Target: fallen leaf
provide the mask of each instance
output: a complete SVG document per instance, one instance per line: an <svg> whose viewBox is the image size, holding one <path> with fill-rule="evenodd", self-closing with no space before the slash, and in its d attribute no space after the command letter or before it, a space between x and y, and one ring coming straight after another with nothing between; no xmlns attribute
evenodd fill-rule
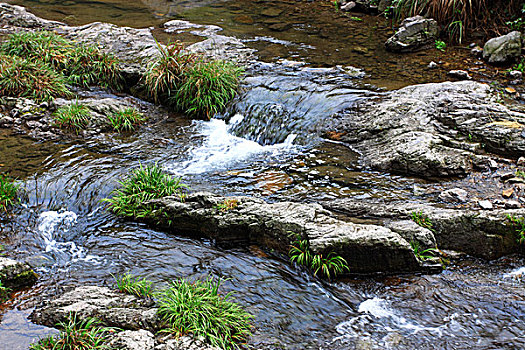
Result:
<svg viewBox="0 0 525 350"><path fill-rule="evenodd" d="M502 196L506 198L510 198L513 194L514 193L514 189L512 188L507 189L502 191Z"/></svg>
<svg viewBox="0 0 525 350"><path fill-rule="evenodd" d="M505 91L511 94L517 93L516 92L516 90L515 89L511 87L507 87L506 89L505 87Z"/></svg>

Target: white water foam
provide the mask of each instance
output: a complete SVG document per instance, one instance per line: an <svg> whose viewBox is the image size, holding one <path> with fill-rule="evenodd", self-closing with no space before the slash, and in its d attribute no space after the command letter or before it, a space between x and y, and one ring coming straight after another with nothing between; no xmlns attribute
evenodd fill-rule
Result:
<svg viewBox="0 0 525 350"><path fill-rule="evenodd" d="M412 336L422 331L432 332L438 337L442 337L443 329L447 327L454 326L457 322L455 319L460 315L454 314L442 321L447 323L438 327L427 327L411 321L403 317L396 314L388 301L377 297L363 301L358 308L359 315L337 325L335 330L341 335L333 339L334 342L346 342L361 339L378 339L377 334L385 334L381 341L379 341L376 348L391 348L388 335L394 332L404 333L408 336Z"/></svg>
<svg viewBox="0 0 525 350"><path fill-rule="evenodd" d="M521 280L525 281L525 267L522 267L505 274L504 277L507 278L511 278L517 280Z"/></svg>
<svg viewBox="0 0 525 350"><path fill-rule="evenodd" d="M230 126L235 124L241 122L244 117L238 113L230 120L230 124L226 124L223 120L213 119L209 121L196 121L199 132L205 139L202 145L192 150L191 151L189 160L175 166L166 166L167 170L179 175L194 174L200 174L213 171L226 169L229 165L239 162L251 159L257 155L276 155L282 153L283 151L296 149L293 143L296 135L289 135L283 143L273 145L263 146L256 142L235 136L229 133Z"/></svg>
<svg viewBox="0 0 525 350"><path fill-rule="evenodd" d="M47 211L41 213L38 219L38 231L43 239L45 246L45 251L49 253L56 253L62 256L67 255L73 263L80 260L90 262L96 262L101 258L94 255L89 255L87 251L84 247L78 245L71 241L61 242L57 242L57 237L62 233L66 233L77 223L77 214L71 211Z"/></svg>

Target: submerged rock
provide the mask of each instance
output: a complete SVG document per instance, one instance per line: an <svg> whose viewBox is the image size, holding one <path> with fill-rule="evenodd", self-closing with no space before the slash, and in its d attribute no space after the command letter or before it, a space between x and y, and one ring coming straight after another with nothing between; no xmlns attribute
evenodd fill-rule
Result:
<svg viewBox="0 0 525 350"><path fill-rule="evenodd" d="M506 35L490 39L485 45L483 51L483 58L490 63L501 64L512 62L516 60L521 55L522 45L521 33L518 31L514 31Z"/></svg>
<svg viewBox="0 0 525 350"><path fill-rule="evenodd" d="M371 99L329 119L325 127L326 133L335 132L344 133L339 140L348 144L362 155L364 165L382 171L416 175L425 177L438 176L464 176L476 167L487 167L488 159L483 153L487 151L511 158L525 154L525 139L522 135L525 130L525 113L517 107L510 108L497 102L488 85L470 81L418 84L385 94L382 99Z"/></svg>
<svg viewBox="0 0 525 350"><path fill-rule="evenodd" d="M196 193L188 195L182 203L179 197L167 197L149 202L154 205L155 210L147 219L155 224L172 228L178 232L215 239L219 244L228 246L254 244L287 253L291 243L296 240L295 234L309 241L311 250L315 253L327 254L332 252L345 258L348 262L352 273L365 273L385 271L390 272L398 272L415 271L421 269L408 242L399 234L385 227L370 225L356 224L335 219L332 214L317 204L306 204L287 202L267 203L259 199L247 197L223 197L208 193ZM234 208L227 210L220 210L221 203L235 203Z"/></svg>
<svg viewBox="0 0 525 350"><path fill-rule="evenodd" d="M63 23L54 21L46 20L38 17L27 11L24 7L18 6L13 5L5 3L0 3L0 24L7 26L19 27L23 28L32 29L41 29L51 30L59 27L64 25Z"/></svg>
<svg viewBox="0 0 525 350"><path fill-rule="evenodd" d="M38 276L36 274L28 264L4 257L0 257L0 280L2 283L2 285L13 289L18 289L24 287L30 286L36 282Z"/></svg>
<svg viewBox="0 0 525 350"><path fill-rule="evenodd" d="M396 33L386 41L385 45L387 50L395 52L412 52L424 49L432 46L437 38L439 33L437 22L432 19L427 19L421 16L416 16L405 19L401 24L400 27Z"/></svg>

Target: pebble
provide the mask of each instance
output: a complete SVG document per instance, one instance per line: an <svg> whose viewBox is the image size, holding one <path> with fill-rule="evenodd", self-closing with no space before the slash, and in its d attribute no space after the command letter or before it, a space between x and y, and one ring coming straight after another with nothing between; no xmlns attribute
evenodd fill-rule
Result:
<svg viewBox="0 0 525 350"><path fill-rule="evenodd" d="M522 78L523 74L521 71L513 70L508 73L510 78L513 79L520 80Z"/></svg>
<svg viewBox="0 0 525 350"><path fill-rule="evenodd" d="M457 79L466 80L471 80L472 78L466 71L462 70L452 70L447 73L448 75Z"/></svg>
<svg viewBox="0 0 525 350"><path fill-rule="evenodd" d="M520 157L517 161L517 165L520 166L525 166L525 157Z"/></svg>
<svg viewBox="0 0 525 350"><path fill-rule="evenodd" d="M351 11L352 9L356 7L356 3L353 1L351 1L349 2L343 6L341 8L342 11Z"/></svg>
<svg viewBox="0 0 525 350"><path fill-rule="evenodd" d="M481 57L483 53L483 51L480 47L476 47L471 50L471 54L476 57Z"/></svg>
<svg viewBox="0 0 525 350"><path fill-rule="evenodd" d="M493 205L490 201L486 200L482 200L478 201L478 204L482 209L487 210L491 210L493 209Z"/></svg>
<svg viewBox="0 0 525 350"><path fill-rule="evenodd" d="M468 192L460 188L454 188L442 192L439 196L439 197L442 201L451 202L467 202Z"/></svg>
<svg viewBox="0 0 525 350"><path fill-rule="evenodd" d="M438 64L435 62L433 61L429 63L428 66L429 69L433 69L438 68Z"/></svg>
<svg viewBox="0 0 525 350"><path fill-rule="evenodd" d="M498 164L495 160L491 159L490 159L488 163L490 169L496 169L498 168Z"/></svg>

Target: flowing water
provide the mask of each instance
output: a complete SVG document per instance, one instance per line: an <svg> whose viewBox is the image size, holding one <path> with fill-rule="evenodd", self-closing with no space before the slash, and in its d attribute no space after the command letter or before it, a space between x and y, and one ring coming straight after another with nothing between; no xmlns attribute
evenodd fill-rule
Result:
<svg viewBox="0 0 525 350"><path fill-rule="evenodd" d="M27 322L26 317L41 297L54 295L64 287L82 284L113 284L113 275L128 271L149 278L159 285L173 278L195 278L209 275L224 278L223 289L234 292L238 301L255 316L255 332L249 343L257 349L516 349L525 347L525 323L524 258L510 257L491 262L467 259L436 275L349 279L331 284L314 279L290 266L280 257L253 246L229 250L219 249L209 240L195 240L150 229L144 225L121 220L106 211L102 199L108 197L121 177L140 164L157 162L173 174L182 175L193 190L207 190L227 195L238 194L260 196L268 200L320 201L343 197L422 201L427 198L413 189L439 185L417 179L361 170L358 156L342 144L321 140L316 132L326 115L348 107L360 99L379 94L359 69L343 68L351 64L365 70L374 57L356 62L351 54L337 54L333 45L345 39L328 19L321 16L318 21L291 22L291 31L260 30L259 25L271 26L270 19L294 13L314 19L313 3L250 1L98 1L16 1L34 8L41 16L79 23L97 20L111 21L123 25L157 25L168 18L181 18L204 24L219 24L229 34L237 35L261 48L274 63L264 64L249 74L245 82L246 91L220 119L190 122L182 116L173 116L164 122L145 126L133 136L100 135L86 140L73 140L56 143L35 141L0 131L0 167L24 181L25 204L12 215L0 218L0 237L8 256L32 262L41 278L34 288L16 293L4 308L0 331L0 349L26 349L32 340L55 331ZM344 67L322 69L298 65L277 58L301 60L319 65L340 64ZM334 31L321 49L314 48L325 26ZM258 8L270 8L274 4L279 10L266 12L261 23ZM322 62L323 52L333 49L334 54ZM319 33L300 23L312 23L319 27ZM271 54L266 50L274 44L277 49Z"/></svg>

